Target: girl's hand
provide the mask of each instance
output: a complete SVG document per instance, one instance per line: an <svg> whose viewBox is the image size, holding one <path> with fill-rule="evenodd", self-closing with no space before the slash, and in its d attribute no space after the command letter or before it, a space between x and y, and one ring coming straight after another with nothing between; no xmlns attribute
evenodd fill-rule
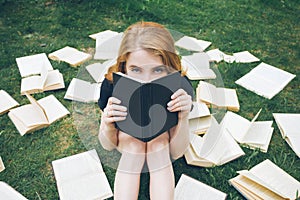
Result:
<svg viewBox="0 0 300 200"><path fill-rule="evenodd" d="M106 108L102 111L104 111L102 114L101 121L105 123L105 125L111 128L114 127L114 122L125 120L127 115L127 108L124 106L120 105L121 103L122 102L118 99L114 97L110 97L108 100L108 102Z"/></svg>
<svg viewBox="0 0 300 200"><path fill-rule="evenodd" d="M192 105L192 100L191 96L186 93L183 89L180 89L176 91L171 97L172 100L167 104L168 108L167 108L170 112L174 112L179 111L178 118L179 116L179 119L186 117L188 117L188 115L191 109Z"/></svg>

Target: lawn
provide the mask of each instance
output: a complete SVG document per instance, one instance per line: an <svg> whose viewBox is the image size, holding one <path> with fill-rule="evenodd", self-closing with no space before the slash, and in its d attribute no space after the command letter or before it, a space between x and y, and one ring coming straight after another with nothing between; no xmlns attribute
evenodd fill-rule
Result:
<svg viewBox="0 0 300 200"><path fill-rule="evenodd" d="M160 0L127 1L123 0L103 0L99 1L67 0L30 0L26 1L0 0L0 89L4 89L10 94L22 105L28 103L26 97L20 95L20 84L21 78L14 58L41 53L48 54L67 45L86 52L94 52L95 41L87 36L108 29L121 32L129 25L139 20L160 22L168 28L182 34L213 42L209 49L218 48L228 54L245 50L249 51L262 61L296 75L294 79L278 94L270 100L257 95L233 83L239 78L255 67L258 63L241 64L235 63L230 64L223 62L216 64L221 80L225 87L237 89L241 110L237 113L251 120L258 110L263 108L258 120L273 120L272 113L300 113L300 45L300 3L296 0L245 0L233 1L217 0L213 1L187 0L174 1ZM6 114L0 116L0 154L6 167L4 171L0 173L0 180L9 184L29 199L58 199L58 195L51 162L57 159L79 153L96 147L103 164L105 172L112 187L114 182L115 168L105 163L118 163L111 160L106 152L102 150L96 138L99 121L99 109L97 105L75 103L62 99L67 89L34 94L36 100L53 93L69 110L71 115L53 124L49 127L21 136ZM236 175L236 170L249 169L265 159L269 159L300 181L300 160L283 139L275 122L273 122L274 132L267 154L242 147L246 155L224 165L212 168L204 168L187 165L185 159L181 158L173 163L177 183L181 174L186 174L228 194L228 199L240 199L244 198L232 187L228 184L228 180ZM76 68L62 62L51 61L53 68L58 69L64 76L66 88L74 76L87 77L84 68L85 64ZM141 178L140 199L149 199L148 188L149 175L145 173ZM197 85L198 81L193 81L193 86Z"/></svg>

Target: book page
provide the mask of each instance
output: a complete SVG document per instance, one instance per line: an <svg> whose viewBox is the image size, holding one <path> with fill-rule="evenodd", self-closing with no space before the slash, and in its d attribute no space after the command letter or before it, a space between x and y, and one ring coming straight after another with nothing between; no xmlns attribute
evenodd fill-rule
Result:
<svg viewBox="0 0 300 200"><path fill-rule="evenodd" d="M67 115L71 113L57 100L57 99L54 95L50 95L48 96L43 98L39 100L38 99L38 104L43 108L50 124Z"/></svg>
<svg viewBox="0 0 300 200"><path fill-rule="evenodd" d="M290 134L293 134L299 132L300 128L300 122L299 124L300 118L300 114L298 113L273 113L273 116L277 125L279 128L283 137L289 137Z"/></svg>
<svg viewBox="0 0 300 200"><path fill-rule="evenodd" d="M216 99L217 95L216 88L215 86L209 83L202 81L201 80L198 86L200 88L197 90L198 94L199 100L202 101L209 103L215 104Z"/></svg>
<svg viewBox="0 0 300 200"><path fill-rule="evenodd" d="M205 103L201 102L191 102L193 103L193 107L192 111L190 111L188 118L190 119L202 117L210 115L210 112L208 108Z"/></svg>
<svg viewBox="0 0 300 200"><path fill-rule="evenodd" d="M87 53L80 51L72 47L67 46L63 48L49 54L49 58L53 59L54 60L63 61L73 66L76 66L81 64L87 60L91 58L91 55Z"/></svg>
<svg viewBox="0 0 300 200"><path fill-rule="evenodd" d="M218 200L225 200L227 195L219 190L216 189L199 181L184 174L182 174L175 188L175 200L183 200L200 199L204 199L211 200L209 199Z"/></svg>
<svg viewBox="0 0 300 200"><path fill-rule="evenodd" d="M234 58L235 56L235 61L238 63L247 63L256 62L260 60L249 52L247 51L243 51L241 52L233 53Z"/></svg>
<svg viewBox="0 0 300 200"><path fill-rule="evenodd" d="M102 31L94 34L89 35L89 37L96 40L97 39L101 41L105 41L110 38L117 35L119 33L114 31L108 30L104 30L106 31Z"/></svg>
<svg viewBox="0 0 300 200"><path fill-rule="evenodd" d="M228 109L231 108L236 108L233 110L239 110L239 103L236 91L235 89L225 88L217 88L216 91L216 95L214 104L220 107L227 107Z"/></svg>
<svg viewBox="0 0 300 200"><path fill-rule="evenodd" d="M215 164L203 158L201 158L197 155L196 154L192 146L190 145L187 149L184 155L187 163L190 165L205 167L211 167L215 166Z"/></svg>
<svg viewBox="0 0 300 200"><path fill-rule="evenodd" d="M107 72L108 68L113 65L115 60L109 60L103 63L94 63L87 66L86 67L87 70L92 77L95 81L97 83L99 83L103 81Z"/></svg>
<svg viewBox="0 0 300 200"><path fill-rule="evenodd" d="M44 66L48 70L53 70L53 68L50 62L45 53L40 53L42 54L38 54L27 56L16 58L17 66L18 66L21 77L28 77L26 76L41 74L41 67Z"/></svg>
<svg viewBox="0 0 300 200"><path fill-rule="evenodd" d="M98 41L96 38L96 45L95 50L94 59L106 60L107 59L115 59L117 56L119 47L121 43L122 39L123 33L118 33L118 34L104 41L100 39Z"/></svg>
<svg viewBox="0 0 300 200"><path fill-rule="evenodd" d="M192 51L196 51L200 52L204 51L207 47L211 45L211 42L202 40L199 40L193 37L185 36L179 39L179 40L175 42L175 46L179 47Z"/></svg>
<svg viewBox="0 0 300 200"><path fill-rule="evenodd" d="M30 77L23 78L21 81L21 94L24 95L25 93L26 92L30 94L42 91L43 89L43 85L41 76L28 76Z"/></svg>
<svg viewBox="0 0 300 200"><path fill-rule="evenodd" d="M295 76L296 75L292 74L280 69L264 63L261 63L256 67L235 82L236 83L257 94L267 98L270 99L282 90Z"/></svg>
<svg viewBox="0 0 300 200"><path fill-rule="evenodd" d="M112 192L106 176L104 172L99 158L95 149L88 151L56 160L52 162L55 177L59 193L61 199L70 199L74 200L79 199L103 199L108 198L112 196Z"/></svg>
<svg viewBox="0 0 300 200"><path fill-rule="evenodd" d="M242 143L248 143L257 144L264 145L262 144L267 144L269 138L270 130L271 128L272 130L272 125L273 121L259 121L253 123L247 133L243 139Z"/></svg>
<svg viewBox="0 0 300 200"><path fill-rule="evenodd" d="M252 174L265 182L269 187L273 191L285 198L295 199L297 190L299 193L300 189L300 182L295 179L283 170L269 160L268 159L264 161L255 166L251 169L249 170Z"/></svg>
<svg viewBox="0 0 300 200"><path fill-rule="evenodd" d="M23 196L23 195L18 192L13 188L6 183L2 181L0 181L0 189L1 199L6 200L29 200Z"/></svg>
<svg viewBox="0 0 300 200"><path fill-rule="evenodd" d="M4 90L0 90L0 115L6 112L10 109L19 105L19 103L14 99Z"/></svg>
<svg viewBox="0 0 300 200"><path fill-rule="evenodd" d="M101 84L96 83L92 84L86 81L75 78L73 78L70 84L64 97L66 99L73 100L81 102L97 102L99 98L100 94L100 90Z"/></svg>
<svg viewBox="0 0 300 200"><path fill-rule="evenodd" d="M218 49L213 49L211 50L210 50L206 52L208 55L210 59L210 61L214 61L218 63L222 61L224 58L225 54L221 51Z"/></svg>
<svg viewBox="0 0 300 200"><path fill-rule="evenodd" d="M55 90L65 88L65 85L63 75L57 70L53 70L48 73L47 79L45 83L43 91L44 89L44 91Z"/></svg>
<svg viewBox="0 0 300 200"><path fill-rule="evenodd" d="M2 172L5 168L5 166L2 160L1 155L0 158L0 172Z"/></svg>
<svg viewBox="0 0 300 200"><path fill-rule="evenodd" d="M211 120L211 116L206 116L204 117L189 119L189 129L190 133L197 134L204 134L210 126Z"/></svg>
<svg viewBox="0 0 300 200"><path fill-rule="evenodd" d="M242 143L243 141L243 139L246 135L250 127L250 122L246 119L239 115L230 111L227 111L221 123L225 126L225 128L237 142Z"/></svg>

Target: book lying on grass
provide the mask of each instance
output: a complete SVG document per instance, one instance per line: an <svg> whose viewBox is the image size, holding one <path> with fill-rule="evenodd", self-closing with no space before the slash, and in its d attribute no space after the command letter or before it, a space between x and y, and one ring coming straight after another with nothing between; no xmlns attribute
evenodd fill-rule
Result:
<svg viewBox="0 0 300 200"><path fill-rule="evenodd" d="M113 196L113 194L106 175L103 170L102 165L95 149L85 152L52 161L53 169L57 185L59 196L61 200L65 200L100 199L105 199L109 198Z"/></svg>
<svg viewBox="0 0 300 200"><path fill-rule="evenodd" d="M190 200L194 199L209 200L225 200L227 195L227 194L210 186L203 183L199 181L184 174L182 174L175 188L175 196L174 200Z"/></svg>
<svg viewBox="0 0 300 200"><path fill-rule="evenodd" d="M215 166L222 165L235 159L245 154L241 148L231 135L225 130L225 126L221 123L220 125L212 115L210 126L207 131L203 137L193 134L191 136L189 150L185 153L185 157L188 164L193 165L204 167L210 167Z"/></svg>
<svg viewBox="0 0 300 200"><path fill-rule="evenodd" d="M89 35L89 37L95 40L97 39L103 41L105 41L110 38L117 35L119 33L114 31L108 30L104 30L106 31L102 31L94 34Z"/></svg>
<svg viewBox="0 0 300 200"><path fill-rule="evenodd" d="M28 77L26 76L41 74L41 70L42 70L41 66L44 66L48 71L53 70L53 68L50 62L45 53L41 53L39 54L38 54L27 56L16 58L16 62L20 73L21 77Z"/></svg>
<svg viewBox="0 0 300 200"><path fill-rule="evenodd" d="M238 143L240 143L247 147L254 149L258 148L261 151L266 153L268 149L274 128L272 126L273 121L255 121L258 117L261 111L261 108L254 118L250 121L243 117L235 113L228 111L226 113L222 121L226 129Z"/></svg>
<svg viewBox="0 0 300 200"><path fill-rule="evenodd" d="M0 199L5 200L29 200L26 198L12 187L6 183L2 181L0 181Z"/></svg>
<svg viewBox="0 0 300 200"><path fill-rule="evenodd" d="M0 172L4 171L5 170L5 166L2 160L1 155L0 158Z"/></svg>
<svg viewBox="0 0 300 200"><path fill-rule="evenodd" d="M300 159L300 136L299 132L300 128L300 114L298 113L273 113L273 116L278 127L282 136L295 153Z"/></svg>
<svg viewBox="0 0 300 200"><path fill-rule="evenodd" d="M210 112L208 108L205 103L199 102L193 102L193 108L188 117L189 119L189 132L195 134L202 134L206 132L210 125L211 119Z"/></svg>
<svg viewBox="0 0 300 200"><path fill-rule="evenodd" d="M226 54L218 49L214 49L210 50L206 52L208 55L210 59L210 61L213 61L218 63L224 60L226 62L231 63L235 61L235 57L230 55Z"/></svg>
<svg viewBox="0 0 300 200"><path fill-rule="evenodd" d="M175 46L186 49L192 51L202 52L203 51L211 45L211 42L197 39L193 37L185 36L179 39L179 40L175 42Z"/></svg>
<svg viewBox="0 0 300 200"><path fill-rule="evenodd" d="M60 70L50 70L49 72L45 65L41 65L40 75L35 75L22 78L21 83L21 94L24 95L27 93L29 94L42 92L44 91L55 90L65 88L65 86L63 76L59 71Z"/></svg>
<svg viewBox="0 0 300 200"><path fill-rule="evenodd" d="M207 82L201 81L200 81L196 89L196 95L197 101L201 101L207 103L205 104L210 104L214 107L227 108L228 110L235 111L239 111L240 107L238 98L236 90L234 89L220 87L216 87L216 86Z"/></svg>
<svg viewBox="0 0 300 200"><path fill-rule="evenodd" d="M181 76L180 72L173 72L163 77L147 82L130 77L122 73L113 73L113 80L114 88L112 96L121 100L123 106L127 107L128 113L125 120L116 122L116 128L134 137L143 141L149 141L155 137L168 130L177 124L178 120L178 112L169 112L167 109L167 104L171 99L171 95L179 89L181 88L185 90L189 95L193 96L193 88L186 78Z"/></svg>
<svg viewBox="0 0 300 200"><path fill-rule="evenodd" d="M257 94L266 98L271 99L285 87L296 75L290 73L280 69L272 66L265 63L260 63L260 64L235 82L237 84Z"/></svg>
<svg viewBox="0 0 300 200"><path fill-rule="evenodd" d="M72 47L67 46L63 48L53 52L48 55L49 58L53 60L66 62L67 63L74 67L80 65L91 58L92 56L89 54L78 50Z"/></svg>
<svg viewBox="0 0 300 200"><path fill-rule="evenodd" d="M19 106L19 103L14 99L4 90L0 90L0 115L5 113L9 111L11 109L15 107Z"/></svg>
<svg viewBox="0 0 300 200"><path fill-rule="evenodd" d="M105 40L104 40L101 38L96 39L96 45L95 50L94 59L102 60L113 59L117 58L119 48L123 37L123 33L119 33L115 35Z"/></svg>
<svg viewBox="0 0 300 200"><path fill-rule="evenodd" d="M245 198L250 199L273 199L271 200L280 199L296 199L300 197L300 182L287 173L282 169L269 160L267 159L262 162L251 168L249 171L247 170L238 171L239 175L229 180L229 183L239 191Z"/></svg>
<svg viewBox="0 0 300 200"><path fill-rule="evenodd" d="M71 113L60 103L54 95L50 95L41 99L37 101L31 96L27 93L26 95L30 102L30 104L24 105L10 110L8 114L9 117L16 127L19 132L22 136L27 133L46 127L65 116Z"/></svg>
<svg viewBox="0 0 300 200"><path fill-rule="evenodd" d="M87 66L86 65L86 69L88 72L92 77L95 81L97 83L99 83L103 81L107 72L109 67L116 63L116 60L114 59L112 60L108 60L102 63L94 63Z"/></svg>
<svg viewBox="0 0 300 200"><path fill-rule="evenodd" d="M243 51L241 52L233 53L233 57L235 58L235 62L240 63L248 63L261 61L259 59L249 52L247 51Z"/></svg>
<svg viewBox="0 0 300 200"><path fill-rule="evenodd" d="M183 67L187 68L186 73L187 77L191 80L210 79L215 79L216 77L216 75L212 69L210 69L209 58L209 57L205 52L201 52L199 53L195 53L191 55L186 56L182 56L181 62Z"/></svg>
<svg viewBox="0 0 300 200"><path fill-rule="evenodd" d="M73 78L70 83L68 87L67 91L64 97L64 99L72 100L80 102L87 102L85 103L93 102L97 102L100 96L100 90L101 84L97 83L91 83L81 79Z"/></svg>

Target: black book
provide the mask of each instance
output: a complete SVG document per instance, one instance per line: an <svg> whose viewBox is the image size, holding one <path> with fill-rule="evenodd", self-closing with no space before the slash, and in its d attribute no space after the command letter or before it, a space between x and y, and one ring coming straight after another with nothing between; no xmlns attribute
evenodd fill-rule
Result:
<svg viewBox="0 0 300 200"><path fill-rule="evenodd" d="M167 109L167 104L171 99L171 95L180 88L185 89L189 94L193 95L193 88L187 79L181 76L179 72L169 73L168 75L154 80L150 82L145 82L128 76L122 73L113 73L113 83L114 87L112 96L118 98L123 106L127 107L128 113L125 120L121 121L115 123L116 128L142 141L147 142L167 131L178 123L178 112L169 112Z"/></svg>

